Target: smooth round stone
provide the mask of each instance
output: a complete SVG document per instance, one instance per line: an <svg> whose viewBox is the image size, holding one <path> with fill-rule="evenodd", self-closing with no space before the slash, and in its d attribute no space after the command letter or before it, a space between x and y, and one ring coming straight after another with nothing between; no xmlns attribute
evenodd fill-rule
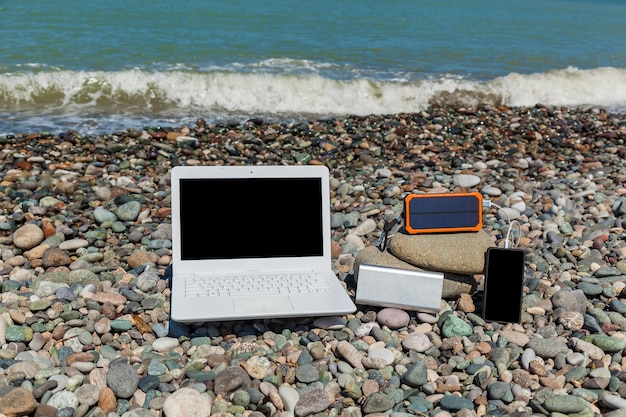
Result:
<svg viewBox="0 0 626 417"><path fill-rule="evenodd" d="M585 295L592 297L602 294L603 290L602 286L587 282L579 282L577 286L579 288L578 289L582 290Z"/></svg>
<svg viewBox="0 0 626 417"><path fill-rule="evenodd" d="M30 303L29 309L33 312L41 311L45 310L49 308L51 304L51 302L47 300L35 300Z"/></svg>
<svg viewBox="0 0 626 417"><path fill-rule="evenodd" d="M527 347L533 350L537 356L544 358L553 358L560 353L567 353L569 349L567 345L564 343L556 340L539 338L540 337L536 337L530 339Z"/></svg>
<svg viewBox="0 0 626 417"><path fill-rule="evenodd" d="M413 363L402 376L402 380L408 385L414 387L420 387L428 382L428 370L424 362L420 362Z"/></svg>
<svg viewBox="0 0 626 417"><path fill-rule="evenodd" d="M585 355L579 352L573 352L573 353L566 355L566 359L567 363L576 366L582 365L585 361Z"/></svg>
<svg viewBox="0 0 626 417"><path fill-rule="evenodd" d="M233 394L232 399L233 404L241 406L246 407L250 404L251 398L250 393L247 391L242 389L238 389L240 390L236 390Z"/></svg>
<svg viewBox="0 0 626 417"><path fill-rule="evenodd" d="M380 392L375 392L368 396L362 405L362 409L365 414L382 413L393 408L395 402L390 396Z"/></svg>
<svg viewBox="0 0 626 417"><path fill-rule="evenodd" d="M47 340L45 338L41 333L34 333L30 342L28 346L33 351L39 351L45 344Z"/></svg>
<svg viewBox="0 0 626 417"><path fill-rule="evenodd" d="M454 184L460 187L466 188L470 188L475 186L480 183L480 177L472 174L459 174L454 176L453 181Z"/></svg>
<svg viewBox="0 0 626 417"><path fill-rule="evenodd" d="M331 316L329 317L324 317L316 319L313 323L313 327L317 327L322 329L339 330L343 329L347 325L347 321L345 318L338 316Z"/></svg>
<svg viewBox="0 0 626 417"><path fill-rule="evenodd" d="M354 375L347 373L342 373L338 375L337 380L338 385L345 388L348 384L352 384L356 382L355 379Z"/></svg>
<svg viewBox="0 0 626 417"><path fill-rule="evenodd" d="M579 330L583 327L584 321L584 315L577 311L569 311L565 312L559 316L559 321L566 329L571 330Z"/></svg>
<svg viewBox="0 0 626 417"><path fill-rule="evenodd" d="M594 403L596 402L598 398L598 394L594 391L582 388L576 388L571 391L571 394L582 398L586 401L590 403Z"/></svg>
<svg viewBox="0 0 626 417"><path fill-rule="evenodd" d="M57 289L55 296L60 300L71 301L76 300L76 297L74 293L70 288L66 286L63 286Z"/></svg>
<svg viewBox="0 0 626 417"><path fill-rule="evenodd" d="M496 381L488 385L487 390L490 399L497 400L501 400L506 403L510 403L514 398L511 387L508 383Z"/></svg>
<svg viewBox="0 0 626 417"><path fill-rule="evenodd" d="M294 412L295 406L298 401L300 397L298 391L288 385L283 384L278 387L278 391L279 395L283 402L286 411Z"/></svg>
<svg viewBox="0 0 626 417"><path fill-rule="evenodd" d="M515 220L520 217L521 213L517 210L515 208L509 207L500 207L502 208L498 209L497 214L498 218L502 220Z"/></svg>
<svg viewBox="0 0 626 417"><path fill-rule="evenodd" d="M606 394L601 397L601 399L602 403L608 407L615 409L626 409L626 399L620 397L616 395L610 394Z"/></svg>
<svg viewBox="0 0 626 417"><path fill-rule="evenodd" d="M150 375L158 376L163 375L168 371L167 367L160 361L157 359L153 359L150 363L147 368L147 374Z"/></svg>
<svg viewBox="0 0 626 417"><path fill-rule="evenodd" d="M114 222L118 220L117 216L112 212L102 207L98 207L94 210L93 215L95 220L97 224L110 223Z"/></svg>
<svg viewBox="0 0 626 417"><path fill-rule="evenodd" d="M391 350L384 348L376 348L368 350L368 357L375 360L379 359L383 361L387 366L393 363L395 359L395 355Z"/></svg>
<svg viewBox="0 0 626 417"><path fill-rule="evenodd" d="M379 311L376 317L377 322L382 326L390 327L388 328L392 329L396 329L400 328L405 327L409 324L410 318L409 314L405 311L400 309L394 308L384 308Z"/></svg>
<svg viewBox="0 0 626 417"><path fill-rule="evenodd" d="M92 370L94 369L96 365L92 362L86 362L78 361L80 362L75 362L71 365L76 369L77 369L81 372L87 374Z"/></svg>
<svg viewBox="0 0 626 417"><path fill-rule="evenodd" d="M609 412L603 415L603 417L626 417L626 409L618 409Z"/></svg>
<svg viewBox="0 0 626 417"><path fill-rule="evenodd" d="M117 217L120 221L135 221L139 215L141 208L141 203L137 201L129 201L119 206L115 213Z"/></svg>
<svg viewBox="0 0 626 417"><path fill-rule="evenodd" d="M169 337L160 337L152 342L152 349L157 352L170 352L174 349L180 345L179 340L175 338Z"/></svg>
<svg viewBox="0 0 626 417"><path fill-rule="evenodd" d="M427 335L423 333L419 332L413 332L415 333L410 333L406 336L404 338L401 343L403 348L409 350L413 350L420 353L424 352L431 346L431 342Z"/></svg>
<svg viewBox="0 0 626 417"><path fill-rule="evenodd" d="M126 230L126 226L120 221L114 221L111 226L111 230L115 233L121 233L125 231Z"/></svg>
<svg viewBox="0 0 626 417"><path fill-rule="evenodd" d="M357 327L354 331L355 336L361 338L369 335L374 327L378 326L378 323L374 322L369 322L361 325Z"/></svg>
<svg viewBox="0 0 626 417"><path fill-rule="evenodd" d="M376 222L373 219L369 218L368 219L358 224L354 229L354 233L358 235L359 236L364 236L369 234L376 230L377 226Z"/></svg>
<svg viewBox="0 0 626 417"><path fill-rule="evenodd" d="M148 248L154 250L163 249L167 249L172 247L172 241L168 239L152 239L148 244Z"/></svg>
<svg viewBox="0 0 626 417"><path fill-rule="evenodd" d="M561 413L566 414L578 413L584 410L588 407L588 403L582 398L571 395L556 395L546 399L543 404L548 411Z"/></svg>
<svg viewBox="0 0 626 417"><path fill-rule="evenodd" d="M609 305L610 309L616 312L621 314L625 314L626 312L626 303L625 303L620 300L616 299L612 299L609 303Z"/></svg>
<svg viewBox="0 0 626 417"><path fill-rule="evenodd" d="M428 313L420 312L415 315L420 322L425 323L433 324L437 322L439 318L437 315Z"/></svg>
<svg viewBox="0 0 626 417"><path fill-rule="evenodd" d="M162 338L167 336L168 334L168 330L166 326L164 324L160 323L156 323L151 326L151 327L157 338Z"/></svg>
<svg viewBox="0 0 626 417"><path fill-rule="evenodd" d="M566 382L570 382L574 380L580 380L586 376L588 372L587 368L586 368L582 366L576 366L570 370L565 374Z"/></svg>
<svg viewBox="0 0 626 417"><path fill-rule="evenodd" d="M132 328L132 324L130 321L122 319L115 319L110 322L111 329L112 329L116 331L127 331L131 329Z"/></svg>
<svg viewBox="0 0 626 417"><path fill-rule="evenodd" d="M606 352L612 352L610 353L618 352L622 350L626 347L626 341L615 338L607 335L601 334L595 334L591 335L583 336L582 340L590 342Z"/></svg>
<svg viewBox="0 0 626 417"><path fill-rule="evenodd" d="M80 404L86 404L90 406L97 404L100 394L100 389L94 385L90 384L86 384L82 385L79 385L74 392L78 399Z"/></svg>
<svg viewBox="0 0 626 417"><path fill-rule="evenodd" d="M205 393L201 393L191 388L184 387L176 391L166 398L163 407L164 414L170 417L182 417L196 415L209 415L212 410L211 397ZM206 414L199 414L197 410L206 410Z"/></svg>
<svg viewBox="0 0 626 417"><path fill-rule="evenodd" d="M439 405L443 408L447 410L454 411L459 411L463 409L474 409L473 402L466 398L454 395L446 395L440 399Z"/></svg>
<svg viewBox="0 0 626 417"><path fill-rule="evenodd" d="M608 368L600 367L598 368L592 369L588 374L592 377L600 377L607 378L607 379L611 377L611 373Z"/></svg>
<svg viewBox="0 0 626 417"><path fill-rule="evenodd" d="M33 331L30 327L15 325L7 325L4 334L4 339L8 342L24 342L26 343L31 341L33 336Z"/></svg>
<svg viewBox="0 0 626 417"><path fill-rule="evenodd" d="M111 320L106 317L103 317L95 323L94 324L94 330L100 335L107 333L111 330L111 328L110 324Z"/></svg>
<svg viewBox="0 0 626 417"><path fill-rule="evenodd" d="M486 187L482 187L481 192L483 194L485 194L491 197L496 197L502 195L502 191L498 188L493 186L484 186Z"/></svg>
<svg viewBox="0 0 626 417"><path fill-rule="evenodd" d="M75 251L81 248L85 248L89 246L89 241L79 238L75 238L60 243L58 247L60 249L66 251Z"/></svg>
<svg viewBox="0 0 626 417"><path fill-rule="evenodd" d="M15 231L13 235L13 243L18 249L28 250L36 246L44 240L44 234L41 228L35 224L31 223L27 223L22 226Z"/></svg>
<svg viewBox="0 0 626 417"><path fill-rule="evenodd" d="M136 285L140 290L145 292L149 292L155 288L156 288L158 282L160 278L158 272L154 270L146 270L137 277Z"/></svg>
<svg viewBox="0 0 626 417"><path fill-rule="evenodd" d="M522 355L520 362L522 364L522 368L528 370L531 361L532 362L537 356L534 350L530 349L526 349Z"/></svg>
<svg viewBox="0 0 626 417"><path fill-rule="evenodd" d="M59 391L61 392L54 393L46 404L57 409L71 408L75 408L79 405L79 401L75 393L67 391Z"/></svg>
<svg viewBox="0 0 626 417"><path fill-rule="evenodd" d="M139 378L136 369L128 363L123 362L110 365L106 378L107 385L111 388L117 397L127 399L131 397L138 388Z"/></svg>
<svg viewBox="0 0 626 417"><path fill-rule="evenodd" d="M296 368L296 378L301 382L306 383L310 383L318 380L320 376L319 372L317 370L313 365L309 364L305 364Z"/></svg>

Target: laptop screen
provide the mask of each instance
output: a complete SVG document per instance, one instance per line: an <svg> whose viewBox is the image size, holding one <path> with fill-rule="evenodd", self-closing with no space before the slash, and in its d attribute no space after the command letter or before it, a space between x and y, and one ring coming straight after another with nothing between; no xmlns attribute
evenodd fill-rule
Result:
<svg viewBox="0 0 626 417"><path fill-rule="evenodd" d="M181 260L191 260L323 256L323 241L322 186L320 178L188 178L180 180Z"/></svg>

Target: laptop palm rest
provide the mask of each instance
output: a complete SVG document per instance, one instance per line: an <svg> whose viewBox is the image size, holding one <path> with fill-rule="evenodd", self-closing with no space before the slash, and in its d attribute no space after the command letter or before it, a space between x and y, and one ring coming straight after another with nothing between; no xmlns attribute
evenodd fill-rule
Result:
<svg viewBox="0 0 626 417"><path fill-rule="evenodd" d="M232 299L234 311L238 313L256 313L260 312L271 313L285 312L292 311L293 307L288 296L266 296L262 297L236 297Z"/></svg>

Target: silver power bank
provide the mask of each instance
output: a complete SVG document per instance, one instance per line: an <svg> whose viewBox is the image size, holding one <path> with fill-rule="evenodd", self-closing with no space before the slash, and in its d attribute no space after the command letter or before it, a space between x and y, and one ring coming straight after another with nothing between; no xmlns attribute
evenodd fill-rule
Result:
<svg viewBox="0 0 626 417"><path fill-rule="evenodd" d="M376 306L401 308L401 309L435 313L439 313L442 293L444 274L439 272L432 272L411 270L365 264L361 264L358 268L357 280L356 303L360 304Z"/></svg>

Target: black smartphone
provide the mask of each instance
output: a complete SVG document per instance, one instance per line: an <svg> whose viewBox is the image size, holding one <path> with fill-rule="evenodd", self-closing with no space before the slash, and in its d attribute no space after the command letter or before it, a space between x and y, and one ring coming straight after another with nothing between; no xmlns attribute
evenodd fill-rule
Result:
<svg viewBox="0 0 626 417"><path fill-rule="evenodd" d="M488 321L512 323L520 322L523 289L524 267L524 251L516 248L498 248L494 247L487 250L485 260L484 292L483 301L483 318Z"/></svg>

